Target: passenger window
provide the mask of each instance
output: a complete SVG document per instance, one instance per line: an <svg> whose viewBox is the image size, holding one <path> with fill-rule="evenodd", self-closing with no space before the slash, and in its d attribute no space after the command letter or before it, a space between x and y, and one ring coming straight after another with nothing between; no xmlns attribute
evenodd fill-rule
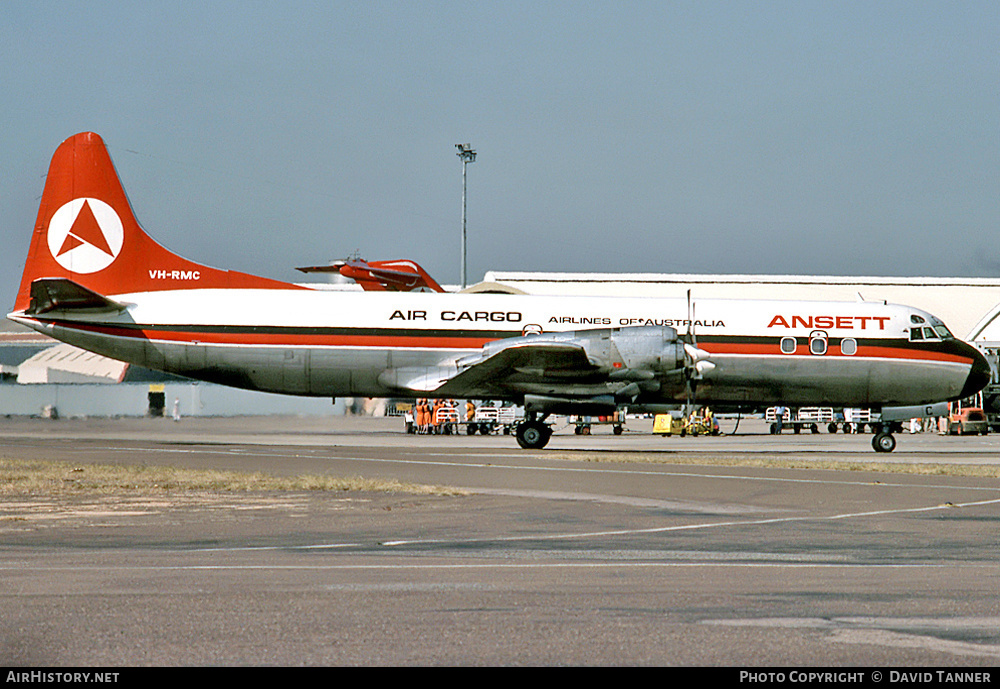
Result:
<svg viewBox="0 0 1000 689"><path fill-rule="evenodd" d="M781 352L785 354L795 354L797 347L797 342L795 338L791 337L785 337L781 339L780 346Z"/></svg>
<svg viewBox="0 0 1000 689"><path fill-rule="evenodd" d="M809 345L810 353L814 355L824 355L827 351L827 334L822 331L815 331L810 336L810 343Z"/></svg>
<svg viewBox="0 0 1000 689"><path fill-rule="evenodd" d="M841 341L840 347L842 355L853 356L857 351L857 341L852 338L846 338Z"/></svg>

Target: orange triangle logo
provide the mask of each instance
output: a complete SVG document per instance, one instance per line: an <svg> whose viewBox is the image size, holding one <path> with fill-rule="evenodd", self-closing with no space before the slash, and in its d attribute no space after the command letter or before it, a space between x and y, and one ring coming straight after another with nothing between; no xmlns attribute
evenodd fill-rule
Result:
<svg viewBox="0 0 1000 689"><path fill-rule="evenodd" d="M57 257L83 244L88 244L102 251L110 256L114 255L95 216L88 202L85 201L78 214L58 253Z"/></svg>

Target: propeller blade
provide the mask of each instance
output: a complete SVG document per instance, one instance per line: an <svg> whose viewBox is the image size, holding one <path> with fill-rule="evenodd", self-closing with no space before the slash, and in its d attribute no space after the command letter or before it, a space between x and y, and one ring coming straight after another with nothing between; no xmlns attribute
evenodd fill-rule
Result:
<svg viewBox="0 0 1000 689"><path fill-rule="evenodd" d="M692 363L696 363L700 361L708 360L711 356L711 353L689 344L684 344L684 350L687 356L691 359Z"/></svg>
<svg viewBox="0 0 1000 689"><path fill-rule="evenodd" d="M689 288L687 291L687 336L688 342L695 346L696 346L696 342L693 323L694 308L691 291Z"/></svg>
<svg viewBox="0 0 1000 689"><path fill-rule="evenodd" d="M695 368L699 375L702 375L711 371L715 369L717 365L709 361L703 360L695 363Z"/></svg>

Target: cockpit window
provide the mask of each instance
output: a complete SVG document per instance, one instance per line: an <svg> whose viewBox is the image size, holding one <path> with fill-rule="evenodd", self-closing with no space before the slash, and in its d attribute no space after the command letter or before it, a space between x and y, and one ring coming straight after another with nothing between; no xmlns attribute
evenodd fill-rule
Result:
<svg viewBox="0 0 1000 689"><path fill-rule="evenodd" d="M921 327L915 326L910 329L910 341L936 341L946 339L953 339L953 336L944 324L939 324L932 327L928 326Z"/></svg>
<svg viewBox="0 0 1000 689"><path fill-rule="evenodd" d="M911 314L910 319L912 323L917 324L921 324L926 322L924 318L920 316L915 314Z"/></svg>

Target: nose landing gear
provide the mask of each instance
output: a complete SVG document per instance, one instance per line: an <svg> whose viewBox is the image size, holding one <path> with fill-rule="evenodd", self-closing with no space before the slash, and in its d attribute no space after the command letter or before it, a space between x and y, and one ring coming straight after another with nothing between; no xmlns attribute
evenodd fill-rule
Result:
<svg viewBox="0 0 1000 689"><path fill-rule="evenodd" d="M872 446L875 451L884 453L891 452L896 448L896 439L888 432L881 430L875 434L872 440Z"/></svg>

